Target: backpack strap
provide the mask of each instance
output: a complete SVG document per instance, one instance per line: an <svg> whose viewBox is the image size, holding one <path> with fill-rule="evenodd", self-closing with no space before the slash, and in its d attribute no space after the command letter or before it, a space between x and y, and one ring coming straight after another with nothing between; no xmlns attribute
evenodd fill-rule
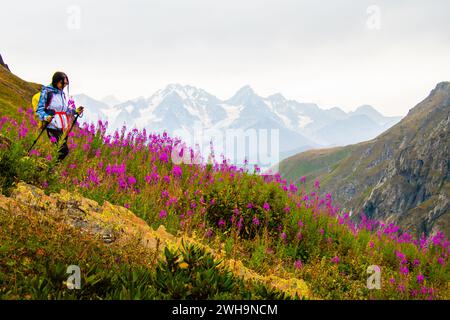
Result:
<svg viewBox="0 0 450 320"><path fill-rule="evenodd" d="M45 109L47 109L50 104L53 97L53 92L51 91L47 91L47 97L45 105Z"/></svg>

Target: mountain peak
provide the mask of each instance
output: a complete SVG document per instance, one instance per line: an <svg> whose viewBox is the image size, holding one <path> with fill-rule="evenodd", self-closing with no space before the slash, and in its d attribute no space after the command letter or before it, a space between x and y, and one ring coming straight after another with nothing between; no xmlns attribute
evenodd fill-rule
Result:
<svg viewBox="0 0 450 320"><path fill-rule="evenodd" d="M445 81L438 83L433 91L438 90L436 91L442 90L446 91L450 91L450 82L448 81Z"/></svg>
<svg viewBox="0 0 450 320"><path fill-rule="evenodd" d="M359 112L363 111L378 112L373 106L369 105L362 105L358 107L355 111L356 112L361 111Z"/></svg>
<svg viewBox="0 0 450 320"><path fill-rule="evenodd" d="M238 90L238 92L236 93L240 94L238 93L245 94L243 93L248 94L255 94L255 93L251 86L250 85L246 85L242 87Z"/></svg>
<svg viewBox="0 0 450 320"><path fill-rule="evenodd" d="M178 83L171 83L167 85L164 90L172 91L175 90L183 90L184 88L184 86Z"/></svg>
<svg viewBox="0 0 450 320"><path fill-rule="evenodd" d="M260 98L249 85L245 85L237 91L235 95L227 101L235 105L244 104L249 101L260 100Z"/></svg>
<svg viewBox="0 0 450 320"><path fill-rule="evenodd" d="M111 94L104 97L101 101L102 102L110 106L114 106L120 104L121 102L120 100L115 97L115 96Z"/></svg>
<svg viewBox="0 0 450 320"><path fill-rule="evenodd" d="M277 93L273 94L267 97L267 99L268 99L275 102L282 102L286 101L286 98L280 93Z"/></svg>

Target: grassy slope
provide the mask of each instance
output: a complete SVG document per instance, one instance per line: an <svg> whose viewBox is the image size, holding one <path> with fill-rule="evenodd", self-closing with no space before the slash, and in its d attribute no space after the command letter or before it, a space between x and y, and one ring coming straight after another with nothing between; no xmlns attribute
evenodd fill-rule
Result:
<svg viewBox="0 0 450 320"><path fill-rule="evenodd" d="M26 108L31 105L31 99L34 94L40 90L41 85L24 81L10 72L4 67L0 66L0 114L8 116L16 117L18 113L17 114L18 107Z"/></svg>

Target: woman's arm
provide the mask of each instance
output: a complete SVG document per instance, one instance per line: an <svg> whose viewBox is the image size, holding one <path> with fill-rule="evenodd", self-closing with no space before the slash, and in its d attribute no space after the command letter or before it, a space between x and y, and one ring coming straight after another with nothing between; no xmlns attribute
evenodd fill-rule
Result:
<svg viewBox="0 0 450 320"><path fill-rule="evenodd" d="M40 97L37 108L36 113L41 121L43 121L50 115L46 112L45 108L46 109L45 107L47 103L47 90L44 88L42 88Z"/></svg>

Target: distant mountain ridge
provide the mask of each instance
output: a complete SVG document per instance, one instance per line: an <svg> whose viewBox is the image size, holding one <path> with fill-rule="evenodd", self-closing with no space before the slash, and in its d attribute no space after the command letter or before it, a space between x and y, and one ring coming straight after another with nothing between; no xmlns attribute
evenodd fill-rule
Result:
<svg viewBox="0 0 450 320"><path fill-rule="evenodd" d="M142 97L112 105L104 102L115 100L108 99L101 102L84 95L75 96L76 103L86 106L86 120L96 121L101 118L108 120L111 128L119 128L125 123L130 127L145 128L159 132L166 131L170 134L182 129L191 130L195 124L198 128L215 130L238 129L246 130L275 129L279 130L280 144L280 153L283 157L299 151L321 146L330 146L350 144L372 138L379 134L400 120L402 117L385 117L370 106L362 106L352 112L347 113L336 107L328 110L322 109L313 103L300 103L294 100L287 99L279 93L274 94L264 98L258 95L251 87L247 85L238 90L230 99L222 100L202 89L193 86L176 84L171 84L159 90L147 98Z"/></svg>
<svg viewBox="0 0 450 320"><path fill-rule="evenodd" d="M296 180L305 175L309 181L317 179L321 181L321 192L331 193L342 206L356 215L361 212L375 219L398 223L402 227L411 229L419 234L424 233L428 235L440 229L450 236L450 82L443 82L438 84L429 96L412 109L403 120L373 140L338 148L313 150L301 153L284 160L280 165L281 174L288 179Z"/></svg>

